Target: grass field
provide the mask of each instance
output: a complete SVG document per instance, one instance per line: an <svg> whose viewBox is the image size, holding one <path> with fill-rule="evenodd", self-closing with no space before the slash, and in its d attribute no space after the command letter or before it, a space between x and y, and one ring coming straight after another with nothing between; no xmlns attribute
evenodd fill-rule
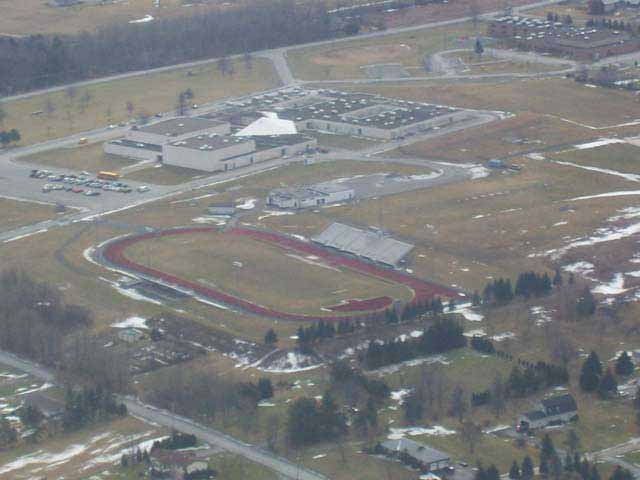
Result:
<svg viewBox="0 0 640 480"><path fill-rule="evenodd" d="M363 225L381 225L386 229L412 241L416 244L411 267L416 273L446 284L456 284L470 289L483 287L488 275L513 275L526 268L539 268L541 260L527 257L531 252L557 247L564 235L577 235L591 233L607 218L612 215L623 201L615 198L596 201L598 208L575 206L574 212L563 209L565 199L581 195L625 188L628 182L616 177L522 158L516 161L524 166L523 172L507 174L497 173L488 178L387 197L383 199L321 210L317 213L302 213L293 217L272 217L262 220L267 227L308 236L313 235L331 221L341 221ZM568 222L559 226L553 226L561 222Z"/></svg>
<svg viewBox="0 0 640 480"><path fill-rule="evenodd" d="M103 170L119 172L122 168L132 165L136 162L124 157L109 155L104 153L102 143L92 143L92 144L52 150L23 157L19 157L18 161L46 167L62 168L80 171L88 171L94 173Z"/></svg>
<svg viewBox="0 0 640 480"><path fill-rule="evenodd" d="M61 91L46 95L39 95L9 102L0 103L7 114L4 124L4 128L16 128L22 133L22 144L29 144L49 139L61 137L136 118L142 114L149 115L174 109L180 92L190 87L195 94L194 103L205 103L227 97L247 94L277 86L277 81L270 63L260 59L255 59L249 72L241 60L235 62L235 75L223 77L214 63L188 69L179 69L94 84L77 89L73 96L69 96L69 92ZM127 102L133 103L133 112L129 114ZM82 98L88 95L89 102L83 104ZM34 116L32 112L45 112Z"/></svg>
<svg viewBox="0 0 640 480"><path fill-rule="evenodd" d="M588 149L579 149L566 151L549 156L556 160L574 163L581 165L590 166L614 170L619 172L640 174L640 147L635 145L624 143L619 143Z"/></svg>
<svg viewBox="0 0 640 480"><path fill-rule="evenodd" d="M533 151L538 152L557 146L572 145L580 141L596 137L600 134L592 130L539 114L529 113L520 113L516 116L482 126L446 135L429 140L415 143L387 153L390 157L402 154L411 157L435 158L450 161L486 161L493 158L510 157Z"/></svg>
<svg viewBox="0 0 640 480"><path fill-rule="evenodd" d="M152 267L188 280L196 281L206 286L214 286L235 296L289 313L323 314L322 307L328 307L349 299L362 299L386 296L406 301L413 297L407 288L355 273L343 268L337 269L317 262L313 259L247 238L211 233L159 238L142 242L129 248L125 253L128 258L144 265L146 259L152 258Z"/></svg>
<svg viewBox="0 0 640 480"><path fill-rule="evenodd" d="M176 185L209 175L211 173L202 171L179 167L168 165L163 165L155 164L147 167L130 171L125 174L124 178L140 182L161 185Z"/></svg>
<svg viewBox="0 0 640 480"><path fill-rule="evenodd" d="M55 206L45 204L4 198L0 197L0 210L2 214L0 217L0 231L12 230L18 227L35 223L52 218L56 215Z"/></svg>
<svg viewBox="0 0 640 480"><path fill-rule="evenodd" d="M460 107L499 110L517 113L528 112L560 118L597 127L606 127L629 122L638 119L638 100L631 92L600 88L591 88L568 79L548 79L514 80L495 83L432 84L426 89L424 85L416 84L401 86L370 86L340 87L346 90L364 91L377 93L393 98L400 98L408 100L432 102Z"/></svg>
<svg viewBox="0 0 640 480"><path fill-rule="evenodd" d="M290 66L297 78L308 80L331 80L353 78L362 78L366 75L360 67L367 65L383 63L398 63L410 67L423 66L425 56L442 50L463 46L473 32L471 24L461 24L453 27L437 28L365 40L356 40L334 46L330 45L291 50L287 55Z"/></svg>

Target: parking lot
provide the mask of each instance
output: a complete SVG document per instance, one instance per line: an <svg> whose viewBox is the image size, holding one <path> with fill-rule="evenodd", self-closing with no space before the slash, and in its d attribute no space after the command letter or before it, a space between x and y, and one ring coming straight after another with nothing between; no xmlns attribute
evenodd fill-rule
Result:
<svg viewBox="0 0 640 480"><path fill-rule="evenodd" d="M55 191L66 192L88 196L98 196L105 192L111 192L129 194L134 192L133 188L127 184L119 181L119 175L108 172L104 173L99 173L96 178L87 172L83 172L79 175L73 174L55 174L48 170L32 169L29 175L31 179L43 180L47 182L42 187L42 192L47 193ZM150 192L150 187L143 185L139 185L134 191L140 194Z"/></svg>

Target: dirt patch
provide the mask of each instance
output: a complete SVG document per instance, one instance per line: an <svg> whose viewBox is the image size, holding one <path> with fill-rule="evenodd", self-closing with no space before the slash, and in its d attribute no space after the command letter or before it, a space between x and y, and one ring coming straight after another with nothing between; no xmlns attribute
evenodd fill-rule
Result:
<svg viewBox="0 0 640 480"><path fill-rule="evenodd" d="M389 297L378 297L374 298L361 300L357 299L350 299L340 304L327 307L325 309L338 312L350 312L365 311L378 310L389 307L393 301L393 299Z"/></svg>

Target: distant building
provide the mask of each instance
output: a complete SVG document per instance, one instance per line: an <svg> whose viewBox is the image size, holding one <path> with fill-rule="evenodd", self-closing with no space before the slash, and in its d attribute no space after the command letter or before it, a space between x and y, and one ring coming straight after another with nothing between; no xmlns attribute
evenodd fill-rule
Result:
<svg viewBox="0 0 640 480"><path fill-rule="evenodd" d="M413 244L400 241L385 234L381 231L370 229L366 230L335 222L320 233L312 237L312 241L321 245L358 256L368 260L390 266L397 267L409 254L414 248Z"/></svg>
<svg viewBox="0 0 640 480"><path fill-rule="evenodd" d="M214 134L210 135L199 135L163 145L163 164L211 172L232 170L252 164L304 153L317 145L317 139L298 134L290 135L254 136L222 136Z"/></svg>
<svg viewBox="0 0 640 480"><path fill-rule="evenodd" d="M397 458L403 455L407 455L417 463L423 472L435 472L443 470L449 467L451 459L449 455L445 453L409 439L402 438L395 440L387 440L380 445L386 454Z"/></svg>
<svg viewBox="0 0 640 480"><path fill-rule="evenodd" d="M230 133L230 127L229 123L218 120L194 117L176 117L147 125L132 127L123 138L104 143L104 153L140 160L153 161L161 161L163 157L163 145L197 135L225 135Z"/></svg>
<svg viewBox="0 0 640 480"><path fill-rule="evenodd" d="M298 209L326 205L343 201L348 201L353 199L355 194L353 188L331 183L330 182L315 185L292 188L286 188L276 189L269 193L267 200L267 204L281 208L287 208Z"/></svg>
<svg viewBox="0 0 640 480"><path fill-rule="evenodd" d="M565 394L544 399L538 404L536 409L525 413L519 416L517 420L517 430L521 432L542 428L551 425L556 425L568 422L578 418L577 405L573 396L569 394Z"/></svg>
<svg viewBox="0 0 640 480"><path fill-rule="evenodd" d="M133 328L126 328L118 331L117 335L119 339L127 343L134 343L144 338L144 333L137 329Z"/></svg>
<svg viewBox="0 0 640 480"><path fill-rule="evenodd" d="M236 205L233 203L220 203L218 204L211 204L207 210L209 215L220 216L233 216L236 211Z"/></svg>
<svg viewBox="0 0 640 480"><path fill-rule="evenodd" d="M524 50L531 50L550 53L554 55L571 57L580 60L595 60L609 56L633 52L640 49L640 41L626 32L605 28L569 25L563 23L540 19L515 16L504 16L489 23L488 34L493 37L503 39L515 47ZM605 10L607 5L605 0Z"/></svg>

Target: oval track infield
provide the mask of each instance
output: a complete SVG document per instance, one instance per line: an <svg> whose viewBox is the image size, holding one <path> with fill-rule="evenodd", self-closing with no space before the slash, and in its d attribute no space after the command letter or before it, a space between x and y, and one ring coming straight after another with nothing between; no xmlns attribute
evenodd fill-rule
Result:
<svg viewBox="0 0 640 480"><path fill-rule="evenodd" d="M370 314L358 313L349 310L349 315L314 315L294 314L259 305L245 299L233 296L222 291L136 263L125 256L125 250L133 245L150 239L171 236L195 234L220 233L217 227L183 227L135 235L110 241L102 249L102 259L112 266L147 278L188 290L206 299L261 316L283 320L304 321L337 321L352 318L367 318ZM346 268L356 272L406 286L413 291L412 304L422 304L436 296L451 297L459 297L459 293L452 289L424 281L399 271L385 268L357 258L344 255L314 244L277 233L243 228L233 228L224 234L246 237L287 250L319 257L329 265ZM386 309L393 301L387 296L383 303L380 298L358 301L358 309L372 311Z"/></svg>

